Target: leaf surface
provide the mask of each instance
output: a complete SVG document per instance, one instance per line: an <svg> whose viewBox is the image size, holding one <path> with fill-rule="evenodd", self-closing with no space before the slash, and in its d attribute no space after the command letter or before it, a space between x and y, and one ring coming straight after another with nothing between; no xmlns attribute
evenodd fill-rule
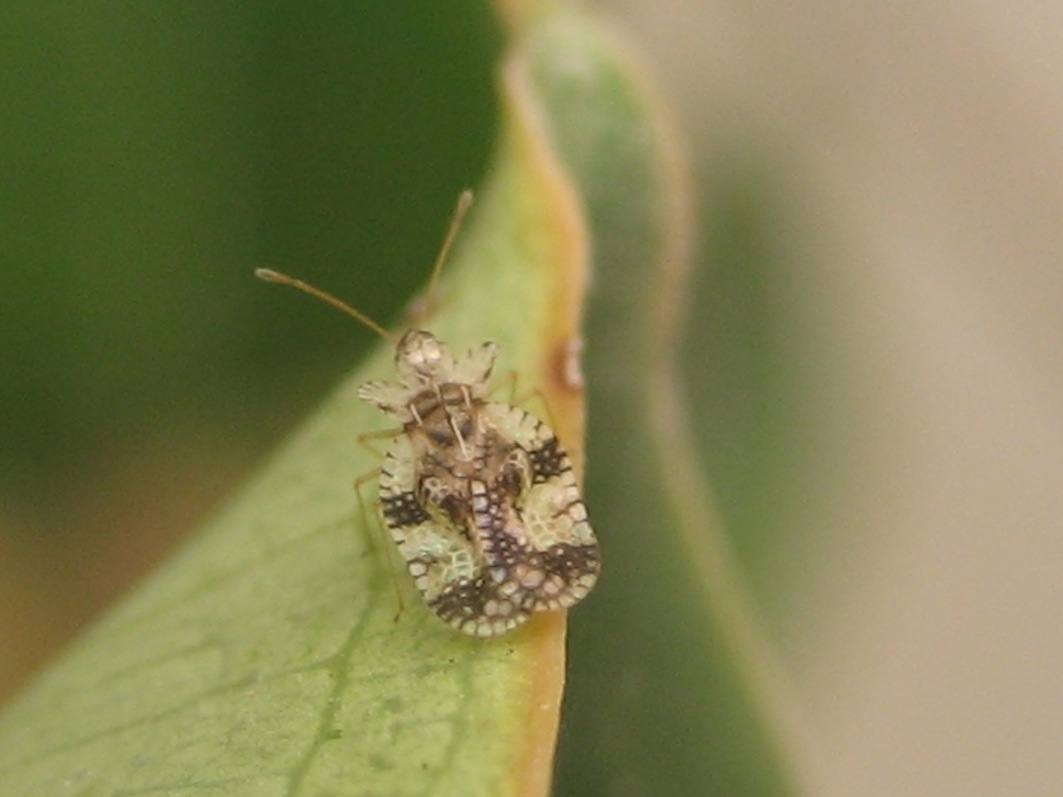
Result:
<svg viewBox="0 0 1063 797"><path fill-rule="evenodd" d="M360 383L393 375L392 351L384 344L334 394L246 488L157 573L91 629L0 717L0 794L403 794L464 795L545 794L549 785L563 677L564 617L540 614L512 635L490 640L469 639L448 629L420 602L388 547L378 520L360 514L351 482L379 464L357 441L358 435L389 427L387 419L355 396ZM579 206L527 102L508 82L503 87L504 116L494 167L459 242L425 325L457 350L492 339L503 347L499 370L516 372L522 392L535 387L547 401L555 429L579 466L582 434L581 390L561 370L576 334L588 249ZM397 584L406 607L398 617Z"/></svg>
<svg viewBox="0 0 1063 797"><path fill-rule="evenodd" d="M498 0L513 42L500 71L502 116L495 160L424 325L457 350L491 339L503 348L497 374L517 373L519 393L540 392L527 409L547 417L581 470L584 417L580 363L582 307L588 281L592 289L587 374L592 393L589 505L605 558L600 586L575 612L572 670L558 780L559 794L797 794L800 756L787 695L712 510L711 491L689 442L696 417L683 403L674 365L692 230L685 166L636 58L592 17L554 1ZM380 462L356 442L359 435L388 427L387 419L355 396L360 383L393 375L392 351L381 344L248 486L172 560L88 633L0 718L0 794L421 795L544 795L549 789L564 675L565 618L542 614L511 635L489 641L465 638L441 624L415 595L376 519L365 523L350 484ZM406 606L396 619L396 585Z"/></svg>

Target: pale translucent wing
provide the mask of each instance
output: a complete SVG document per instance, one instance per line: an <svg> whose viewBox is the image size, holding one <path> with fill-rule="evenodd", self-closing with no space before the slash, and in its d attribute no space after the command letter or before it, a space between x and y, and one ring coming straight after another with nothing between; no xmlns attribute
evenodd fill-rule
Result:
<svg viewBox="0 0 1063 797"><path fill-rule="evenodd" d="M384 520L418 590L429 607L449 625L464 633L476 636L492 636L512 630L527 619L528 613L498 594L498 585L492 582L485 571L483 558L463 529L455 527L438 507L426 506L418 497L418 468L409 439L402 436L386 454L381 470L380 497Z"/></svg>
<svg viewBox="0 0 1063 797"><path fill-rule="evenodd" d="M390 533L408 567L418 589L430 605L448 584L459 580L472 578L478 569L475 553L470 542L462 533L430 515L417 498L415 469L409 439L400 436L386 454L381 468L380 489L381 510Z"/></svg>
<svg viewBox="0 0 1063 797"><path fill-rule="evenodd" d="M600 566L599 549L568 457L551 430L539 420L520 408L498 403L488 403L483 406L484 414L503 436L510 439L526 453L528 465L528 484L515 502L523 539L511 568L513 578L520 584L520 606L529 611L556 610L574 605L588 594L596 582Z"/></svg>

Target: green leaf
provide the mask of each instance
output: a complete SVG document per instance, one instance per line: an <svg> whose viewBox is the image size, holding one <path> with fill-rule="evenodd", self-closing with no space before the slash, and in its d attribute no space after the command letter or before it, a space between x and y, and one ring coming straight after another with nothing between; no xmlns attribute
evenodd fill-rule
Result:
<svg viewBox="0 0 1063 797"><path fill-rule="evenodd" d="M425 325L458 350L491 339L502 345L501 369L519 373L521 392L536 387L545 397L555 429L578 464L582 461L583 410L578 367L582 299L592 250L595 266L587 371L592 391L590 501L606 560L600 587L574 614L572 674L557 790L567 794L790 794L798 781L786 695L714 519L705 478L684 441L691 415L682 404L671 363L690 232L683 168L661 112L631 54L592 18L556 2L499 2L513 41L502 70L503 118L494 166L445 276L436 312ZM542 615L514 634L493 640L466 639L443 626L414 595L372 519L366 529L350 484L378 464L356 437L389 426L385 417L356 398L357 385L392 373L392 352L382 345L336 392L262 472L164 568L94 627L0 718L0 794L323 794L542 795L548 790L564 673L564 617ZM396 619L398 587L406 606Z"/></svg>
<svg viewBox="0 0 1063 797"><path fill-rule="evenodd" d="M441 624L397 574L378 528L365 528L351 485L379 463L356 442L359 434L389 427L387 418L355 397L358 384L393 374L392 351L381 345L259 475L165 567L95 626L0 718L0 794L126 794L143 792L233 794L543 794L548 788L563 678L564 617L540 616L515 633L491 641L466 638ZM538 387L546 397L559 434L577 459L581 445L580 392L557 378L560 346L575 338L586 250L576 204L545 142L519 99L510 98L495 164L444 278L436 314L425 324L458 350L491 339L502 345L501 367L519 373L521 390ZM404 593L405 610L397 617L396 581ZM251 282L248 290L274 290Z"/></svg>

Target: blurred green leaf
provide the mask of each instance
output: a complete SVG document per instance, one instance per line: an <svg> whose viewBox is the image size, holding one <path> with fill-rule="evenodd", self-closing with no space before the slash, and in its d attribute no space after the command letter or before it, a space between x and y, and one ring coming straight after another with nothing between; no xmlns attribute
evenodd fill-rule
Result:
<svg viewBox="0 0 1063 797"><path fill-rule="evenodd" d="M0 359L4 381L0 405L0 488L40 512L39 531L52 532L85 511L76 505L80 483L155 435L223 435L229 446L265 453L289 422L276 408L291 403L306 412L335 378L341 363L367 348L337 320L296 313L283 298L247 291L246 272L260 265L348 281L361 307L386 317L414 290L437 243L436 215L485 168L495 113L489 78L500 40L482 0L453 0L444 10L411 0L382 4L301 5L258 3L163 2L106 9L13 0L0 8L0 77L5 87L4 124L0 127Z"/></svg>

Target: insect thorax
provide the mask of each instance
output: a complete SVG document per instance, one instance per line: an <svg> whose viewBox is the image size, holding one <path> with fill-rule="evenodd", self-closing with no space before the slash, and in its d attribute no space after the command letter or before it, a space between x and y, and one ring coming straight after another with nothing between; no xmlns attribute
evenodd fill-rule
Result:
<svg viewBox="0 0 1063 797"><path fill-rule="evenodd" d="M417 393L407 405L411 417L404 425L407 435L426 435L434 444L446 449L464 450L466 442L478 434L477 423L478 408L483 405L482 399L474 399L467 385L450 383L435 386Z"/></svg>
<svg viewBox="0 0 1063 797"><path fill-rule="evenodd" d="M473 481L484 486L498 499L519 502L522 490L530 481L530 465L526 454L514 441L506 439L490 422L485 411L486 402L470 398L465 385L440 385L437 391L424 391L411 402L411 413L416 418L405 427L419 475L417 489L419 499L426 505L442 508L451 522L462 528L468 528L474 491Z"/></svg>

